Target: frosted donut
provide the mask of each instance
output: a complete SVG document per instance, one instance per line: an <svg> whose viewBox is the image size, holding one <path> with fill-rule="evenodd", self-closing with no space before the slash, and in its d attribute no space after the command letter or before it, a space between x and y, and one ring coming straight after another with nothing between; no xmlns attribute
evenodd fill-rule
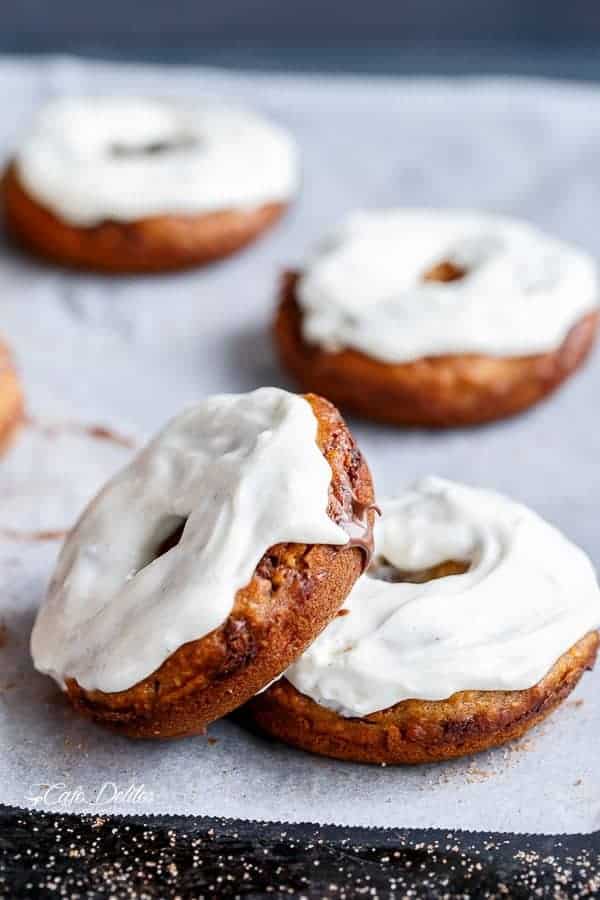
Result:
<svg viewBox="0 0 600 900"><path fill-rule="evenodd" d="M394 500L384 501L375 532L375 559L369 571L359 580L337 617L280 680L250 703L248 709L258 724L270 734L299 747L336 758L375 763L418 763L438 761L487 749L519 736L546 716L564 699L595 660L599 641L600 592L593 568L586 555L534 512L504 496L435 478L426 478Z"/></svg>
<svg viewBox="0 0 600 900"><path fill-rule="evenodd" d="M291 273L284 279L275 325L275 338L283 364L305 389L317 390L342 407L369 418L393 424L444 427L477 424L518 413L547 396L584 361L593 343L598 325L598 280L595 262L583 251L550 237L529 224L482 213L411 209L356 213L321 243L300 273Z"/></svg>
<svg viewBox="0 0 600 900"><path fill-rule="evenodd" d="M118 272L159 271L206 263L234 252L258 236L281 215L298 187L298 167L295 147L288 133L250 112L217 104L197 103L193 105L152 99L80 97L56 100L41 111L31 131L17 151L4 179L4 208L9 232L21 243L37 253L67 265Z"/></svg>
<svg viewBox="0 0 600 900"><path fill-rule="evenodd" d="M280 674L334 616L364 566L372 544L373 495L369 471L340 416L326 400L313 396L303 398L272 387L246 394L214 396L173 420L91 503L64 544L46 600L40 610L32 633L31 650L36 667L56 680L79 711L130 736L165 737L201 733L208 723L234 709Z"/></svg>

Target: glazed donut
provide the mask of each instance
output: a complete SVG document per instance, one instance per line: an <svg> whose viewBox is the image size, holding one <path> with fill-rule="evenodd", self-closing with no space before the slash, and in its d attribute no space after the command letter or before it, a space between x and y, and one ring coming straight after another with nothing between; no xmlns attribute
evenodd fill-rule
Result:
<svg viewBox="0 0 600 900"><path fill-rule="evenodd" d="M432 210L390 210L353 215L319 247L302 271L284 277L274 332L282 363L305 389L321 392L341 407L371 419L397 425L444 427L478 424L519 413L549 394L583 362L593 343L599 319L596 264L585 253L520 222L486 214Z"/></svg>
<svg viewBox="0 0 600 900"><path fill-rule="evenodd" d="M40 255L66 265L113 272L157 272L206 263L232 253L257 237L281 215L297 189L298 170L294 143L284 131L249 112L220 105L198 104L186 106L180 103L136 98L86 98L59 99L44 109L6 172L3 185L5 213L8 230L21 244Z"/></svg>
<svg viewBox="0 0 600 900"><path fill-rule="evenodd" d="M24 418L24 404L22 391L7 343L0 339L0 452L6 450L11 443Z"/></svg>
<svg viewBox="0 0 600 900"><path fill-rule="evenodd" d="M64 544L50 588L32 631L31 648L36 668L54 678L80 712L133 737L170 737L202 732L207 724L238 706L279 675L306 647L335 614L367 562L372 545L373 493L369 470L337 410L325 400L314 396L303 398L275 388L263 388L248 394L215 396L174 419L91 503Z"/></svg>
<svg viewBox="0 0 600 900"><path fill-rule="evenodd" d="M332 757L362 762L408 764L439 761L488 749L519 736L549 714L576 685L583 672L593 666L599 644L600 592L592 565L583 552L529 509L500 495L435 478L425 478L395 500L384 501L375 530L375 559L369 571L357 584L337 617L278 682L252 700L247 709L257 724L270 734L301 748Z"/></svg>

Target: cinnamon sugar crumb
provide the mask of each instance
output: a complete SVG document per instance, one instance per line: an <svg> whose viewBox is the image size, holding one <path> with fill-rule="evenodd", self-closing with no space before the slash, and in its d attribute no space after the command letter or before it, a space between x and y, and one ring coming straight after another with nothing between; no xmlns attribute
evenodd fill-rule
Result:
<svg viewBox="0 0 600 900"><path fill-rule="evenodd" d="M86 428L87 433L92 437L101 440L110 441L124 447L134 449L137 443L134 439L123 435L105 426L97 425L93 425Z"/></svg>
<svg viewBox="0 0 600 900"><path fill-rule="evenodd" d="M0 528L0 537L7 540L22 542L40 542L62 540L68 535L70 529L31 531L20 531L15 529L5 528Z"/></svg>

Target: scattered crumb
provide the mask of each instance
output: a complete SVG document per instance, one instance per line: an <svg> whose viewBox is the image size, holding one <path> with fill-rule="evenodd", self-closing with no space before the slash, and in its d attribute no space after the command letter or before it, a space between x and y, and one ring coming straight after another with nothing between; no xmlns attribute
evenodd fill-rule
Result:
<svg viewBox="0 0 600 900"><path fill-rule="evenodd" d="M120 434L105 426L99 425L91 425L83 428L92 437L100 440L109 441L131 449L135 448L137 443L134 439Z"/></svg>
<svg viewBox="0 0 600 900"><path fill-rule="evenodd" d="M8 642L8 630L4 624L4 623L0 622L0 649L4 648Z"/></svg>
<svg viewBox="0 0 600 900"><path fill-rule="evenodd" d="M346 608L341 608L343 609L338 610L337 615L338 617L342 617L348 615L350 612L350 610Z"/></svg>
<svg viewBox="0 0 600 900"><path fill-rule="evenodd" d="M580 708L584 704L584 700L581 698L577 699L568 701L566 705L570 707L576 708Z"/></svg>
<svg viewBox="0 0 600 900"><path fill-rule="evenodd" d="M87 425L76 422L59 422L55 423L40 421L28 415L24 421L25 426L39 429L47 435L51 436L66 432L87 434L94 439L110 442L129 449L135 449L138 442L133 438L123 435L104 425ZM64 540L68 536L70 529L50 529L34 531L19 530L7 527L0 529L0 538L10 541L25 542L40 542Z"/></svg>
<svg viewBox="0 0 600 900"><path fill-rule="evenodd" d="M496 773L492 770L487 770L476 767L475 764L470 764L466 773L466 779L468 783L476 783L484 781L491 777Z"/></svg>
<svg viewBox="0 0 600 900"><path fill-rule="evenodd" d="M532 739L524 737L511 742L504 747L503 755L504 759L509 759L511 755L513 755L517 753L530 752L535 749L535 745Z"/></svg>
<svg viewBox="0 0 600 900"><path fill-rule="evenodd" d="M52 422L40 420L30 416L25 419L25 425L38 429L51 436L66 432L86 434L93 438L104 441L108 441L130 449L136 448L138 442L134 438L120 434L108 426L100 424L92 424L88 425L77 422Z"/></svg>
<svg viewBox="0 0 600 900"><path fill-rule="evenodd" d="M212 737L208 737L207 739L207 743L210 745L215 745L219 743L219 739Z"/></svg>
<svg viewBox="0 0 600 900"><path fill-rule="evenodd" d="M575 787L582 785L583 781L582 777L581 779L580 777L574 784Z"/></svg>
<svg viewBox="0 0 600 900"><path fill-rule="evenodd" d="M68 736L64 738L64 744L65 750L75 750L81 753L87 752L87 744L83 741L75 741Z"/></svg>
<svg viewBox="0 0 600 900"><path fill-rule="evenodd" d="M2 528L0 531L0 537L6 540L24 542L40 542L62 540L68 535L70 529L61 529L33 531L24 531L8 528Z"/></svg>

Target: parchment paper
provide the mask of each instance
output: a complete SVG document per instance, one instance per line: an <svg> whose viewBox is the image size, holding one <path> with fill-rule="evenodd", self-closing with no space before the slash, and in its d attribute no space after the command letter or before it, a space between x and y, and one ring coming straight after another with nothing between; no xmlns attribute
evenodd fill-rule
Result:
<svg viewBox="0 0 600 900"><path fill-rule="evenodd" d="M367 767L320 759L261 738L231 719L217 723L206 737L166 743L129 742L75 717L49 680L33 672L28 653L29 630L59 547L58 540L38 540L30 533L68 528L91 493L133 452L124 444L88 433L83 426L101 424L139 442L170 416L206 393L288 383L274 361L268 331L277 277L282 266L297 263L320 232L354 207L399 204L474 206L525 216L596 253L600 246L600 90L591 87L502 80L435 81L298 78L86 64L70 60L38 62L0 60L0 152L5 158L37 105L53 94L82 91L191 95L209 93L251 104L293 129L303 149L304 185L301 198L283 224L246 253L210 269L177 276L129 279L76 275L28 260L2 241L0 248L0 330L12 343L24 381L32 422L0 465L0 619L4 627L0 655L0 803L77 811L208 814L259 819L368 825L557 832L591 831L600 827L598 675L587 675L571 700L526 739L499 750L449 764L408 769ZM352 422L373 470L381 496L420 475L433 472L510 492L559 525L599 563L600 433L597 423L600 358L598 352L588 367L547 404L516 420L483 429L440 434L401 431Z"/></svg>

